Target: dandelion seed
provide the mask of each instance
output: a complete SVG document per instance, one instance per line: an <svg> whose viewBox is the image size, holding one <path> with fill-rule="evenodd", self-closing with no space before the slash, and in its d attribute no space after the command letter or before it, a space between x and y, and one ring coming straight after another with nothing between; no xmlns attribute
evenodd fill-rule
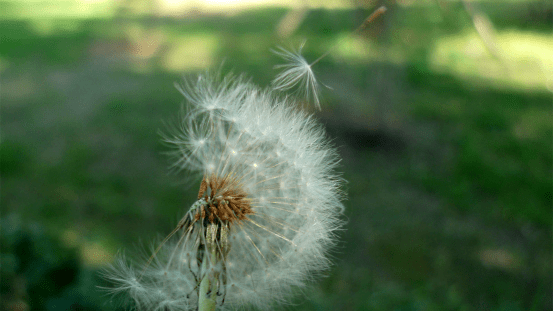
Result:
<svg viewBox="0 0 553 312"><path fill-rule="evenodd" d="M227 76L221 81L206 75L179 90L190 100L190 107L177 126L164 136L164 141L174 147L175 167L200 176L198 197L175 228L138 270L131 268L123 261L118 261L107 276L117 285L112 291L129 293L137 309L174 309L178 310L201 309L269 309L272 304L287 302L294 286L302 286L330 265L325 253L335 244L335 231L340 228L343 195L341 191L342 179L334 172L338 159L335 149L330 148L323 127L305 113L296 109L290 99L279 98L272 90L262 90L241 78Z"/></svg>
<svg viewBox="0 0 553 312"><path fill-rule="evenodd" d="M308 102L313 101L320 111L320 105L319 96L320 88L316 78L312 69L313 66L333 51L336 45L333 46L317 59L311 63L308 63L305 58L301 55L301 51L305 43L304 41L297 50L289 51L279 46L277 50L272 50L274 53L283 58L286 63L274 67L282 70L282 72L276 76L272 83L274 89L278 91L287 91L296 88L295 92L304 97ZM355 31L349 35L358 33L368 26L373 21L381 15L387 10L385 6L382 6L377 9L368 17L364 21Z"/></svg>
<svg viewBox="0 0 553 312"><path fill-rule="evenodd" d="M309 64L301 54L305 42L302 43L297 51L289 51L279 46L277 50L271 50L276 54L283 58L286 62L285 64L275 66L275 68L279 68L283 71L276 76L272 83L275 90L282 91L287 91L297 86L296 92L299 93L309 101L313 100L317 108L320 110L319 92L320 90L318 83L312 69L312 65L316 63Z"/></svg>

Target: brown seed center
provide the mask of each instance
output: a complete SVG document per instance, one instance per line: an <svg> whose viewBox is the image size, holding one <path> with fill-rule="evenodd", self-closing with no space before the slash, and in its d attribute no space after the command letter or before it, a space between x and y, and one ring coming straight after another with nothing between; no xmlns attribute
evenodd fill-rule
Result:
<svg viewBox="0 0 553 312"><path fill-rule="evenodd" d="M251 208L250 201L247 197L247 193L241 188L239 183L232 177L227 175L221 178L213 174L210 176L204 175L199 189L198 199L204 198L207 203L206 207L202 206L195 216L195 221L207 218L212 223L225 221L230 224L236 221L240 221L247 219L247 215L254 213Z"/></svg>

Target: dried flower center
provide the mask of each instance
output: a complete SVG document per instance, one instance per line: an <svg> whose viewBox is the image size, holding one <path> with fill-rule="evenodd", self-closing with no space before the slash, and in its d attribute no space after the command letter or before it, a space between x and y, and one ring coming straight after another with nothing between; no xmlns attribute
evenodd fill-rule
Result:
<svg viewBox="0 0 553 312"><path fill-rule="evenodd" d="M221 178L213 174L210 176L204 175L199 189L198 199L204 199L207 204L201 206L194 217L194 221L198 221L200 218L209 220L210 224L224 221L230 224L236 221L240 221L246 219L248 214L253 214L249 200L245 191L240 186L238 182L232 177L227 175Z"/></svg>

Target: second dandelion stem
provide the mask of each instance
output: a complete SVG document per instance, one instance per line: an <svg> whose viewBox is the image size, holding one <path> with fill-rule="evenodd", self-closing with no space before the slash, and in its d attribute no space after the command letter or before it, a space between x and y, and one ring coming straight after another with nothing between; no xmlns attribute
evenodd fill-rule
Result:
<svg viewBox="0 0 553 312"><path fill-rule="evenodd" d="M376 10L368 17L367 17L361 25L353 32L350 35L359 33L361 31L367 27L370 23L386 11L388 9L384 6L381 6ZM310 67L317 63L322 59L332 52L332 51L336 46L337 45L333 45L330 49L314 61L308 65Z"/></svg>

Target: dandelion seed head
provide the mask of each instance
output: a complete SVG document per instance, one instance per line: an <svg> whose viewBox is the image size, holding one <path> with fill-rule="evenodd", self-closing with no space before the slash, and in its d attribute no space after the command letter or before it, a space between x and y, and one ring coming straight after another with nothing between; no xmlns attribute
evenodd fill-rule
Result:
<svg viewBox="0 0 553 312"><path fill-rule="evenodd" d="M179 123L164 134L164 141L173 147L173 167L200 176L198 199L184 217L185 222L180 231L151 252L154 256L143 265L143 272L138 274L123 262L119 262L116 273L109 278L118 284L114 292L128 292L138 309L196 309L198 305L198 284L207 273L217 277L218 292L217 304L220 309L269 309L274 304L287 302L294 286L301 286L330 265L326 253L335 243L334 231L340 227L343 193L341 189L342 180L334 170L339 160L336 151L328 144L323 127L307 114L295 108L291 99L281 98L271 90L263 90L239 77L228 76L223 78L204 75L197 79L194 84L186 82L178 88L190 104L181 117ZM220 255L220 262L209 262L205 256L210 235L217 238L216 248Z"/></svg>

